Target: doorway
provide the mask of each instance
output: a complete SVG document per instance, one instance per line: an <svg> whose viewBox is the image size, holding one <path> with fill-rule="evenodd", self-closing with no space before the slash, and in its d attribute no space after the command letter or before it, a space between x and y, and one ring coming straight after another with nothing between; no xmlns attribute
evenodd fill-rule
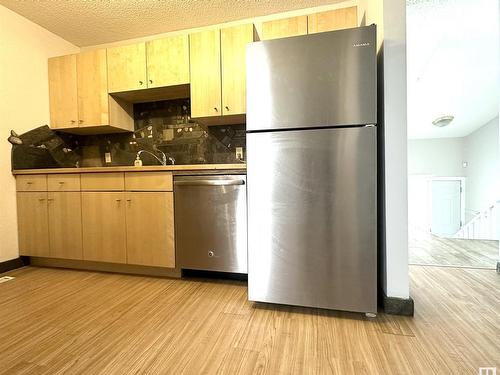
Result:
<svg viewBox="0 0 500 375"><path fill-rule="evenodd" d="M431 233L438 236L445 237L455 235L459 230L462 224L462 179L432 179L431 184Z"/></svg>
<svg viewBox="0 0 500 375"><path fill-rule="evenodd" d="M500 219L499 106L499 9L497 0L457 0L436 2L424 1L407 1L407 76L408 98L408 186L409 264L483 268L495 268L499 257Z"/></svg>

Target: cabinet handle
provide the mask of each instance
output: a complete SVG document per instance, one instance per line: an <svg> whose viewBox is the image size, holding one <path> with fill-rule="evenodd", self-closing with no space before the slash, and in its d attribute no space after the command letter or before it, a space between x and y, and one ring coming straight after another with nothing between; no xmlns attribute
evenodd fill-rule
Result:
<svg viewBox="0 0 500 375"><path fill-rule="evenodd" d="M143 81L139 81L139 84L142 85L143 85Z"/></svg>
<svg viewBox="0 0 500 375"><path fill-rule="evenodd" d="M64 181L59 181L59 185L60 183L61 185L65 183Z"/></svg>
<svg viewBox="0 0 500 375"><path fill-rule="evenodd" d="M133 200L129 199L126 199L127 202L131 202Z"/></svg>
<svg viewBox="0 0 500 375"><path fill-rule="evenodd" d="M217 107L214 107L215 112L219 112L218 111Z"/></svg>
<svg viewBox="0 0 500 375"><path fill-rule="evenodd" d="M75 120L71 120L71 123L75 123L76 121Z"/></svg>
<svg viewBox="0 0 500 375"><path fill-rule="evenodd" d="M45 198L40 198L38 199L40 202L45 201Z"/></svg>
<svg viewBox="0 0 500 375"><path fill-rule="evenodd" d="M149 82L151 85L153 82L153 80L150 79Z"/></svg>
<svg viewBox="0 0 500 375"><path fill-rule="evenodd" d="M227 106L225 106L225 108L228 112L229 111L229 107Z"/></svg>
<svg viewBox="0 0 500 375"><path fill-rule="evenodd" d="M31 185L34 183L30 181L27 181L26 183L27 185Z"/></svg>
<svg viewBox="0 0 500 375"><path fill-rule="evenodd" d="M116 202L121 202L121 199L116 199Z"/></svg>
<svg viewBox="0 0 500 375"><path fill-rule="evenodd" d="M47 201L53 201L55 199L51 198L48 198Z"/></svg>
<svg viewBox="0 0 500 375"><path fill-rule="evenodd" d="M85 120L79 120L79 122L81 125L84 121Z"/></svg>

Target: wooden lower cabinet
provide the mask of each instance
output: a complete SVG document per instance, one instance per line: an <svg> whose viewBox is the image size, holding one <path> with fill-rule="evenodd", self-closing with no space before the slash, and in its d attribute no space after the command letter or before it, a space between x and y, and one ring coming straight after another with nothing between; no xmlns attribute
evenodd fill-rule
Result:
<svg viewBox="0 0 500 375"><path fill-rule="evenodd" d="M123 173L110 175L108 179L95 179L90 175L81 177L81 187L91 191L18 191L17 196L19 247L21 255L43 257L159 267L175 268L174 217L174 209L171 174L162 172L161 175L145 171L143 175L129 173L124 180ZM80 189L80 175L50 175L50 190L59 189ZM146 191L113 191L104 189L125 189L124 181L128 181L128 188L136 190L144 189ZM28 188L35 183L29 185L20 179L18 183L18 189ZM120 180L122 185L113 183ZM159 185L158 180L166 180ZM40 189L46 187L39 184ZM79 182L71 184L72 180Z"/></svg>
<svg viewBox="0 0 500 375"><path fill-rule="evenodd" d="M49 231L50 257L55 258L80 260L83 258L82 247L82 209L80 192L48 192L48 196L47 200L48 204Z"/></svg>
<svg viewBox="0 0 500 375"><path fill-rule="evenodd" d="M169 267L175 267L174 223L173 208L173 192L126 192L126 198L127 202L126 209L127 237L127 263L131 264L152 266Z"/></svg>
<svg viewBox="0 0 500 375"><path fill-rule="evenodd" d="M33 256L38 256L49 257L49 232L48 225L49 221L47 203L47 192L17 192L17 199L18 228L19 246L20 255Z"/></svg>
<svg viewBox="0 0 500 375"><path fill-rule="evenodd" d="M81 192L82 204L82 220L83 242L83 260L117 263L127 263L126 235L125 206L125 192Z"/></svg>

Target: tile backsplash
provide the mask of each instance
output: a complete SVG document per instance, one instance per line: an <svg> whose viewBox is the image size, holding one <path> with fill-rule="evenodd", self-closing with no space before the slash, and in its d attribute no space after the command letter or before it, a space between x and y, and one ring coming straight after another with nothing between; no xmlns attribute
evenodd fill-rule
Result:
<svg viewBox="0 0 500 375"><path fill-rule="evenodd" d="M189 111L190 107L189 99L179 99L174 100L134 104L134 117L135 129L134 133L105 134L88 136L63 133L57 133L77 156L79 166L86 167L133 165L138 150L147 150L162 158L159 150L175 160L175 164L203 164L236 163L243 162L246 154L246 145L245 124L224 125L207 127L191 120ZM158 161L146 153L141 153L142 165L157 165ZM243 150L243 157L240 161L236 156L236 149L240 146ZM35 165L30 168L38 168L51 167L52 165ZM12 168L16 169L14 161ZM106 158L106 154L111 157Z"/></svg>

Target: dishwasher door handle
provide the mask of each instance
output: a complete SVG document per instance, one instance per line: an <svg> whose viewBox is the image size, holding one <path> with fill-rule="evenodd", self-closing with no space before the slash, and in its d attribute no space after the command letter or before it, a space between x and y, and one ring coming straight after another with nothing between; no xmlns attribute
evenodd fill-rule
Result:
<svg viewBox="0 0 500 375"><path fill-rule="evenodd" d="M213 180L207 179L203 180L199 179L201 180L195 180L189 181L185 180L181 181L176 181L175 180L174 185L183 186L225 186L244 185L245 183L246 182L242 179L228 180Z"/></svg>

